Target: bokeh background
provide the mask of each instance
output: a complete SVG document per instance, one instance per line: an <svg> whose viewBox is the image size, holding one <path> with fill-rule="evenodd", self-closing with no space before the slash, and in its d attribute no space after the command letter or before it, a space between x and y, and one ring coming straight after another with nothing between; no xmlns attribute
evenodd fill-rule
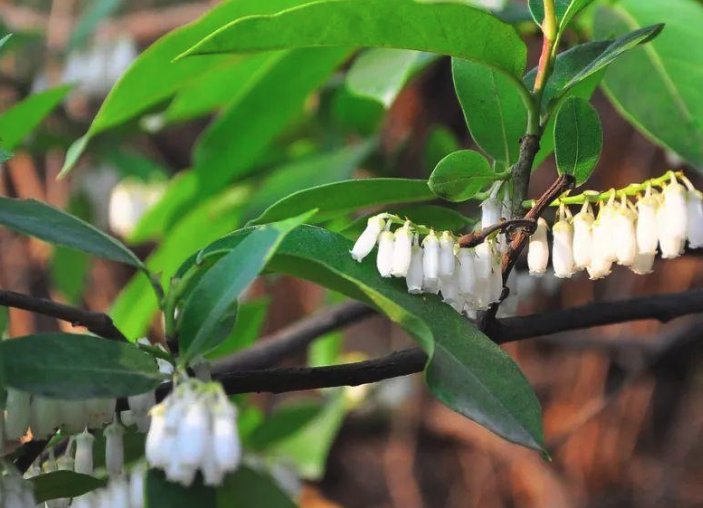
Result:
<svg viewBox="0 0 703 508"><path fill-rule="evenodd" d="M703 457L700 438L703 428L702 317L693 315L665 325L650 321L611 326L541 338L505 347L528 376L541 401L551 461L503 441L431 399L419 376L397 379L350 394L364 402L347 414L329 453L326 470L319 481L299 484L299 504L305 508L587 508L703 507ZM0 171L0 195L35 198L72 211L121 236L134 220L130 217L111 220L108 205L115 186L138 172L141 177L124 192L138 194L145 208L157 200L159 186L190 166L192 146L211 116L157 130L141 128L108 138L101 156L89 155L68 179L56 180L68 145L85 132L107 92L137 54L167 32L189 22L210 9L215 2L188 0L105 1L105 13L100 22L81 30L85 12L95 0L0 0L0 29L16 34L0 60L0 112L36 91L64 83L76 84L65 100ZM355 170L355 176L382 175L428 178L438 145L472 147L452 85L449 61L443 58L408 84L381 121L378 152ZM0 228L0 286L106 311L133 275L128 268L55 249ZM582 275L562 283L550 275L541 280L518 276L518 314L569 307L589 302L680 291L701 285L702 259L688 255L673 261L657 260L653 276L639 277L622 268L603 281L591 282ZM679 167L679 162L634 131L598 91L593 100L603 119L605 142L603 157L588 187L601 190L628 185ZM312 284L283 277L259 279L247 298L269 301L261 336L266 336L319 309L337 298ZM380 316L346 328L343 334L343 358L377 357L413 344L408 336ZM71 326L12 309L9 337ZM550 159L535 173L531 186L532 196L549 186L556 172ZM276 150L306 151L293 134L295 126L276 140ZM265 414L283 400L308 395L257 396L253 402ZM311 95L306 112L316 115L324 106L324 94ZM540 45L536 32L525 29L533 63ZM154 241L135 246L140 256L148 256L157 247ZM153 340L163 340L160 321L155 318L149 331ZM475 203L458 207L465 215L476 214ZM302 354L286 363L300 365L307 360ZM338 86L339 76L330 78L327 90ZM346 133L350 143L360 137L352 129ZM338 111L337 121L343 124L347 113ZM697 185L702 182L691 170L688 175Z"/></svg>

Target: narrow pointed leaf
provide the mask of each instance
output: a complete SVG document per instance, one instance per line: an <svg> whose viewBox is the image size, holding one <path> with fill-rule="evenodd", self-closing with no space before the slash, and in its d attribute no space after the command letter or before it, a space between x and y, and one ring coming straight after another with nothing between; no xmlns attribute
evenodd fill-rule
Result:
<svg viewBox="0 0 703 508"><path fill-rule="evenodd" d="M33 200L23 200L0 197L0 224L15 231L32 236L53 244L60 245L89 253L95 256L123 263L145 270L144 266L134 253L116 239L107 235L93 226L73 216L39 201Z"/></svg>
<svg viewBox="0 0 703 508"><path fill-rule="evenodd" d="M36 502L39 504L56 499L77 497L102 487L106 486L106 481L90 475L81 474L66 470L48 472L28 479L31 484Z"/></svg>
<svg viewBox="0 0 703 508"><path fill-rule="evenodd" d="M6 384L17 389L50 397L65 399L114 398L140 394L156 388L165 378L158 371L154 359L131 344L107 340L88 335L52 333L51 334L33 335L5 341L0 344Z"/></svg>
<svg viewBox="0 0 703 508"><path fill-rule="evenodd" d="M591 175L599 160L603 146L603 134L602 127L598 113L588 101L579 98L573 97L566 100L557 113L553 134L557 167L559 174L568 174L575 177L577 186L585 183Z"/></svg>
<svg viewBox="0 0 703 508"><path fill-rule="evenodd" d="M525 46L513 28L485 11L461 3L445 2L420 2L412 0L331 0L312 3L268 16L254 16L236 21L216 31L182 55L229 53L240 53L315 46L350 47L378 47L416 50L450 55L483 63L518 77L522 74L525 63Z"/></svg>

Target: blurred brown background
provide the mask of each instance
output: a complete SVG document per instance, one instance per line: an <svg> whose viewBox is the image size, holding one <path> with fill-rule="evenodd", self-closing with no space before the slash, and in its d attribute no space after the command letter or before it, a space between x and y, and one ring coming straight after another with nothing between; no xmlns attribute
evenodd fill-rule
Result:
<svg viewBox="0 0 703 508"><path fill-rule="evenodd" d="M699 438L703 425L703 381L700 370L703 319L695 315L664 325L653 322L630 323L537 339L507 347L533 384L543 405L545 430L552 461L504 442L430 399L419 376L383 383L368 407L350 414L334 446L323 482L305 488L302 507L393 508L481 508L703 507L703 455ZM448 61L443 61L410 84L392 108L383 126L383 150L389 154L406 147L397 166L397 176L426 177L421 151L430 125L444 124L470 147L460 108L454 98ZM604 281L592 282L581 276L561 284L551 277L520 292L519 314L639 295L675 292L698 286L703 272L700 258L686 256L673 261L657 261L654 274L643 278L620 268ZM0 60L0 104L3 108L29 92L31 74L44 66L50 71L57 63L54 53L63 46L83 2L68 0L23 0L19 2L0 1L0 15L9 29L38 29L46 33L46 45L38 45L36 62L15 62L11 57ZM608 189L659 175L671 167L662 151L638 134L615 112L599 91L594 99L605 128L605 152L589 188ZM100 26L96 39L129 32L142 50L168 30L190 21L209 8L209 2L149 1L125 2L116 15ZM0 229L0 287L65 300L48 276L49 247ZM57 149L37 157L18 151L0 174L0 194L36 198L64 207L73 181L55 181L65 153ZM265 331L272 332L321 306L324 292L309 284L284 278L259 283L254 291L274 298ZM410 339L379 316L346 330L346 349L376 356L410 345ZM81 303L89 309L106 310L131 273L125 268L94 259ZM147 139L136 139L138 145L178 169L188 166L188 149L202 125L191 125ZM101 101L76 97L47 123L52 130L83 132ZM63 325L48 318L12 310L10 336L57 329ZM534 196L549 185L555 173L550 160L534 176L531 188ZM529 42L533 53L539 41L533 36ZM141 254L149 253L149 245L138 247ZM154 335L162 333L156 321ZM688 173L697 185L702 180Z"/></svg>

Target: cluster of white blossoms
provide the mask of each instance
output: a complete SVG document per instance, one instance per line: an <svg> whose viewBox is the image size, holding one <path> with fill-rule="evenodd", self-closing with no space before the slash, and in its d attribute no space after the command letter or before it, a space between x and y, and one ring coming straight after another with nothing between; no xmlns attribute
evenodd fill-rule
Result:
<svg viewBox="0 0 703 508"><path fill-rule="evenodd" d="M383 278L404 277L410 294L441 294L444 301L458 311L474 318L476 311L487 310L493 302L500 301L503 290L503 282L501 266L501 256L506 246L504 234L494 235L474 248L461 247L453 233L445 231L438 235L435 231L406 221L396 231L391 231L391 227L399 218L389 214L380 214L369 219L365 230L356 242L351 252L353 258L360 263L378 245L376 261L378 271ZM509 218L510 202L502 202L496 197L499 186L494 186L491 196L481 204L482 214L481 227L485 228L499 223L502 217ZM424 230L429 231L420 242L420 232Z"/></svg>
<svg viewBox="0 0 703 508"><path fill-rule="evenodd" d="M237 414L235 406L230 402L221 385L214 382L208 383L195 379L188 379L177 384L172 393L161 403L151 410L151 426L147 435L146 446L146 460L151 467L163 469L168 480L187 486L191 485L198 471L202 473L205 485L217 486L221 484L226 474L237 469L242 455L236 420Z"/></svg>
<svg viewBox="0 0 703 508"><path fill-rule="evenodd" d="M11 465L5 464L4 469L0 478L0 508L33 508L37 505L32 488L31 484L23 478L21 474Z"/></svg>
<svg viewBox="0 0 703 508"><path fill-rule="evenodd" d="M76 400L61 400L35 395L11 388L7 388L6 408L4 414L0 415L0 435L9 441L16 441L26 435L30 429L34 439L45 439L51 436L54 431L60 428L69 433L75 433L80 432L86 428L99 428L112 421L115 411L116 399L91 399L86 401Z"/></svg>
<svg viewBox="0 0 703 508"><path fill-rule="evenodd" d="M143 508L145 504L144 498L145 468L140 465L132 469L129 475L111 479L107 486L75 499L71 505L74 508Z"/></svg>
<svg viewBox="0 0 703 508"><path fill-rule="evenodd" d="M606 198L599 202L598 215L594 214L589 194L584 194L584 200L581 210L574 217L562 200L552 232L553 237L551 255L554 273L557 278L569 278L579 271L586 270L591 279L601 279L610 274L614 265L626 266L636 274L650 274L658 249L663 259L671 259L681 256L687 243L690 248L703 248L703 194L695 188L685 176L679 175L685 186L679 182L675 173L669 172L664 177L599 196ZM528 246L528 264L531 275L540 276L546 272L550 255L547 234L548 224L541 218ZM629 201L628 196L636 193L636 203ZM661 192L655 191L655 185L662 187ZM643 192L637 192L641 187Z"/></svg>

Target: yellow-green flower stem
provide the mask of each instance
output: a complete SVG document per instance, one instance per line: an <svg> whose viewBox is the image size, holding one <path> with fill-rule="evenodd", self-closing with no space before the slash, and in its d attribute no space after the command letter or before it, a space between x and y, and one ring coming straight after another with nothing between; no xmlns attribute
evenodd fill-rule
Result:
<svg viewBox="0 0 703 508"><path fill-rule="evenodd" d="M624 196L636 196L646 191L647 187L663 187L670 181L672 174L678 178L684 178L683 172L670 171L659 177L647 180L639 184L631 184L621 189L612 189L604 192L592 191L586 191L581 194L572 196L564 196L552 202L549 206L556 207L562 204L567 205L580 205L587 201L593 203L608 201L614 194L616 198ZM534 207L535 200L523 201L523 207L528 209Z"/></svg>
<svg viewBox="0 0 703 508"><path fill-rule="evenodd" d="M399 225L404 225L408 222L410 222L409 226L411 231L421 236L429 235L432 230L437 234L443 233L444 231L435 230L432 228L414 223L408 219L401 218L400 216L388 213L384 213L377 215L384 219L387 223ZM502 231L498 230L489 235L486 239L489 240L495 239ZM464 235L455 233L451 231L448 231L452 236L455 241L459 240Z"/></svg>

